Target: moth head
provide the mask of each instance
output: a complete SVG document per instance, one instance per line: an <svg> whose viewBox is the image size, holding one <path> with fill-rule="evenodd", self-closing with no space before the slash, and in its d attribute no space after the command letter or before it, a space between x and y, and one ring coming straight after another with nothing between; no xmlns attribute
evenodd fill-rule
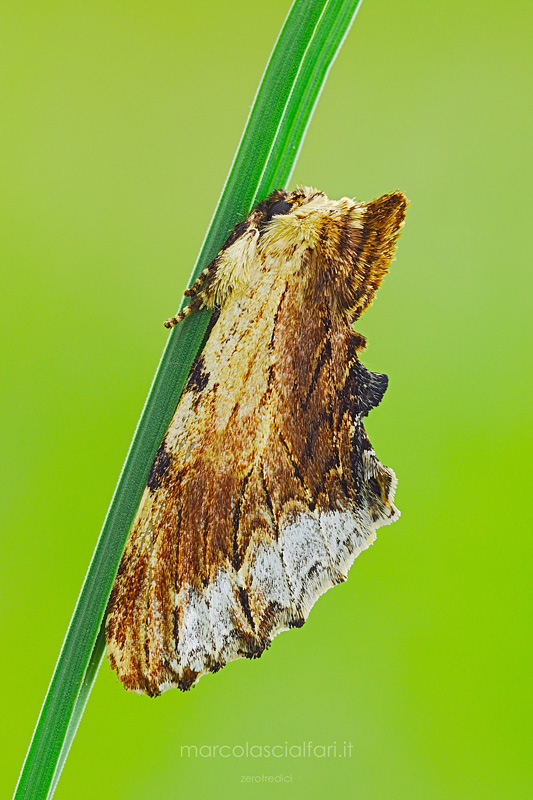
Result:
<svg viewBox="0 0 533 800"><path fill-rule="evenodd" d="M326 204L331 204L325 194L311 187L300 187L293 191L276 190L264 201L258 205L255 211L260 217L258 224L261 235L258 245L263 254L286 264L294 256L300 257L307 247L315 245L320 209Z"/></svg>
<svg viewBox="0 0 533 800"><path fill-rule="evenodd" d="M212 280L206 293L207 305L220 306L228 296L245 290L251 280L254 267L258 266L258 252L261 248L265 234L272 230L276 231L279 220L291 214L309 200L305 189L289 192L280 189L273 192L253 209L245 220L237 224L215 261L216 267Z"/></svg>
<svg viewBox="0 0 533 800"><path fill-rule="evenodd" d="M269 195L264 202L259 204L256 210L263 215L262 224L263 229L270 221L275 225L280 221L275 218L283 217L288 215L306 205L317 198L323 198L327 199L324 193L310 187L300 187L293 191L276 190Z"/></svg>
<svg viewBox="0 0 533 800"><path fill-rule="evenodd" d="M401 192L393 192L365 204L348 198L332 201L322 192L310 187L300 187L292 191L276 190L252 210L246 219L236 225L219 254L200 277L198 291L188 292L189 296L196 294L195 306L221 307L230 295L235 297L244 292L255 279L262 264L281 273L301 288L303 302L312 306L327 294L332 312L343 314L353 321L370 305L394 256L396 241L404 221L407 200Z"/></svg>

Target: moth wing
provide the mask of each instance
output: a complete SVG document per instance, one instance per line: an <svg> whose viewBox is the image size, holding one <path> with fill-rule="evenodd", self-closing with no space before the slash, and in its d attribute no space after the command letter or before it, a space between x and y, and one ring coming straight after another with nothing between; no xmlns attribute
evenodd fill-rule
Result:
<svg viewBox="0 0 533 800"><path fill-rule="evenodd" d="M358 358L361 341L344 313L335 313L327 291L315 293L312 307L303 273L311 267L304 254L291 275L281 269L279 255L269 264L267 253L257 280L224 304L200 357L191 370L189 381L156 459L127 543L109 603L106 631L109 660L128 689L155 695L174 685L186 690L208 671L215 671L234 658L259 656L280 631L303 624L318 596L344 578L355 557L374 541L377 527L394 521L399 513L393 503L396 480L393 472L378 461L364 430L363 417L380 402L387 386L387 378L364 368ZM373 260L369 254L365 262L370 286ZM377 262L382 276L390 254Z"/></svg>

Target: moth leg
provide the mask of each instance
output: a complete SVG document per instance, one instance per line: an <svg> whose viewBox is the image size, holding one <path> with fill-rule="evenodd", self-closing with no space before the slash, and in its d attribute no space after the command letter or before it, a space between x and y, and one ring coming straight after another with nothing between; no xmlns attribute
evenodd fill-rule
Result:
<svg viewBox="0 0 533 800"><path fill-rule="evenodd" d="M191 287L187 288L183 293L185 297L194 297L199 294L201 289L206 287L204 285L215 272L218 267L218 257L211 261L194 282Z"/></svg>
<svg viewBox="0 0 533 800"><path fill-rule="evenodd" d="M260 233L259 226L265 215L265 210L254 209L245 220L236 225L226 240L219 253L207 266L189 288L185 290L184 296L194 298L192 302L173 317L164 322L165 327L170 328L174 327L192 312L205 306L209 307L220 306L224 299L237 283L247 283L249 263L254 260L256 253L256 247Z"/></svg>
<svg viewBox="0 0 533 800"><path fill-rule="evenodd" d="M184 297L196 298L191 303L173 317L168 319L164 323L165 327L170 328L175 326L195 310L201 307L204 303L204 291L216 272L218 265L218 257L215 257L204 269L196 279L192 285L183 292Z"/></svg>
<svg viewBox="0 0 533 800"><path fill-rule="evenodd" d="M203 297L199 295L194 298L192 302L179 312L173 317L168 319L164 322L164 326L169 329L176 326L194 311L202 307L203 303Z"/></svg>

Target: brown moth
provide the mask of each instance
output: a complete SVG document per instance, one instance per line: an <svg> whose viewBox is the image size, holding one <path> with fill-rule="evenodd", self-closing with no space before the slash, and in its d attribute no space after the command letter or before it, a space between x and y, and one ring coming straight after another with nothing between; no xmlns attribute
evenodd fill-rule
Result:
<svg viewBox="0 0 533 800"><path fill-rule="evenodd" d="M363 427L363 417L380 402L387 387L388 376L368 371L358 359L366 341L351 325L370 304L390 264L408 201L397 191L365 204L346 198L331 202L324 193L308 187L289 192L276 190L235 227L218 255L186 294L194 298L185 310L164 324L171 327L196 308L206 306L215 310L206 344L192 366L183 395L157 453L122 558L109 603L106 630L108 660L127 689L156 696L172 686L187 690L204 674L240 657L259 657L278 632L303 625L316 599L330 587L345 580L354 558L374 541L377 527L397 520L399 512L393 504L396 481L393 471L378 461Z"/></svg>

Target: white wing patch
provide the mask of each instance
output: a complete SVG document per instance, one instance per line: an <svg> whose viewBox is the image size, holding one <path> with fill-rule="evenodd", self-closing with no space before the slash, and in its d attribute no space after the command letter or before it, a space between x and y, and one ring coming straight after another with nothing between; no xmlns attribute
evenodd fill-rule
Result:
<svg viewBox="0 0 533 800"><path fill-rule="evenodd" d="M394 506L392 515L373 520L364 508L317 512L302 512L281 529L278 540L267 542L262 539L249 548L246 559L237 573L230 565L220 569L214 581L201 590L185 586L176 597L177 625L177 651L170 663L178 681L160 683L160 693L173 686L188 672L198 673L194 683L204 674L238 658L259 656L277 634L291 627L302 625L318 597L334 585L344 580L356 556L375 541L377 527L394 521L400 514Z"/></svg>

